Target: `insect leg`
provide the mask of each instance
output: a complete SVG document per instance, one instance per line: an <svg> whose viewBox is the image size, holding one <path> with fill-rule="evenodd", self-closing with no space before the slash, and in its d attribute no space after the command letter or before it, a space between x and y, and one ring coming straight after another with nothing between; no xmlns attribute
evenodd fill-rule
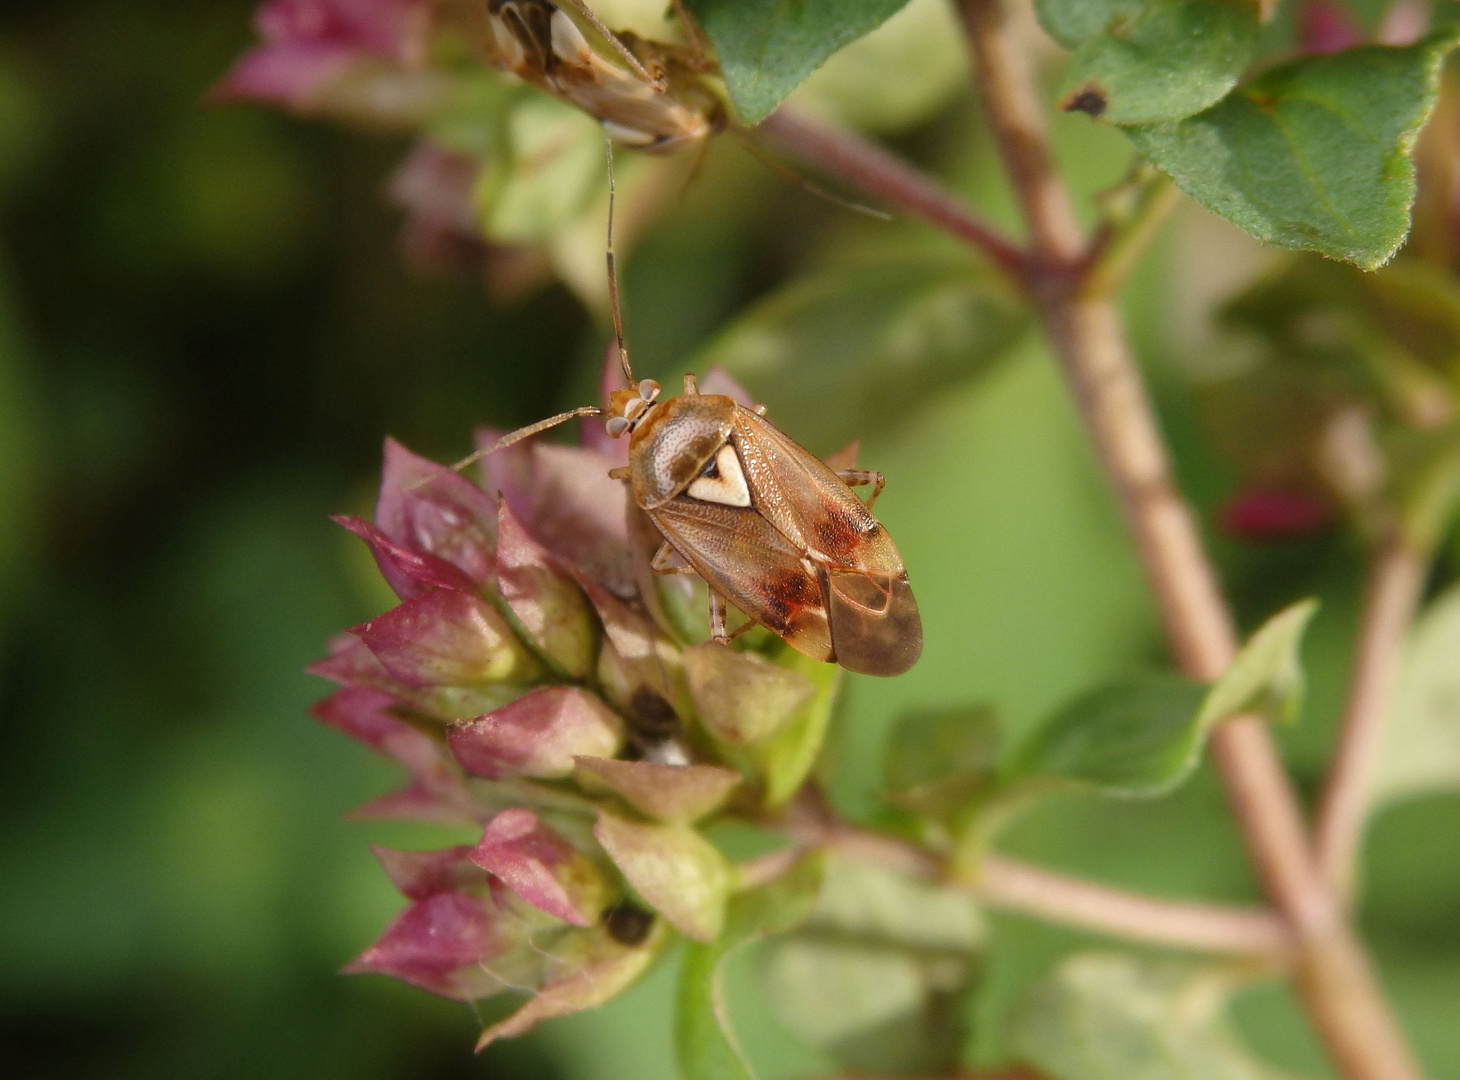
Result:
<svg viewBox="0 0 1460 1080"><path fill-rule="evenodd" d="M668 542L664 542L650 561L650 568L655 574L663 576L681 574L696 574L697 572L693 567L687 564L672 565L669 560L678 554Z"/></svg>
<svg viewBox="0 0 1460 1080"><path fill-rule="evenodd" d="M729 633L728 640L732 641L739 637L743 634L759 625L754 620L748 620L733 631Z"/></svg>
<svg viewBox="0 0 1460 1080"><path fill-rule="evenodd" d="M873 485L874 489L866 504L869 509L873 505L885 486L885 478L883 474L874 470L847 469L838 471L837 475L849 486Z"/></svg>
<svg viewBox="0 0 1460 1080"><path fill-rule="evenodd" d="M689 41L693 57L695 69L705 72L713 72L718 70L718 65L709 58L709 45L708 40L699 24L686 10L682 0L672 0L671 7L686 37Z"/></svg>
<svg viewBox="0 0 1460 1080"><path fill-rule="evenodd" d="M726 600L712 588L709 592L709 612L711 635L713 641L719 644L728 644L730 639L726 632Z"/></svg>
<svg viewBox="0 0 1460 1080"><path fill-rule="evenodd" d="M683 378L684 384L683 394L693 396L700 393L698 386L697 376L691 373L686 373Z"/></svg>

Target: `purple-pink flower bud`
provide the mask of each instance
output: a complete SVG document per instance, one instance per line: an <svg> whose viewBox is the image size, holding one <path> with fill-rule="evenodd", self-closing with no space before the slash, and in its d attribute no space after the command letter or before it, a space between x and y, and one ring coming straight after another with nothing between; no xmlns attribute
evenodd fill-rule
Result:
<svg viewBox="0 0 1460 1080"><path fill-rule="evenodd" d="M502 984L481 967L511 944L496 930L494 909L489 897L457 892L440 892L413 903L391 922L378 941L342 970L347 973L371 972L389 975L447 998L471 1001L499 990Z"/></svg>
<svg viewBox="0 0 1460 1080"><path fill-rule="evenodd" d="M473 594L449 589L433 589L414 597L378 617L349 630L367 646L389 675L407 686L419 688L443 686L470 687L509 681L524 681L541 673L541 669L493 606Z"/></svg>
<svg viewBox="0 0 1460 1080"><path fill-rule="evenodd" d="M597 867L527 809L515 808L503 811L489 822L477 847L470 854L471 861L495 877L531 905L570 924L582 927L594 925L608 900L607 884Z"/></svg>
<svg viewBox="0 0 1460 1080"><path fill-rule="evenodd" d="M323 89L346 75L359 61L373 58L397 61L411 60L424 50L424 34L429 24L429 6L426 0L268 0L258 10L254 23L263 43L245 54L215 89L215 97L225 100L252 99L308 109Z"/></svg>
<svg viewBox="0 0 1460 1080"><path fill-rule="evenodd" d="M1273 489L1250 489L1236 495L1220 508L1217 518L1222 530L1232 536L1244 540L1274 542L1305 537L1330 527L1335 521L1335 509L1329 500L1308 492Z"/></svg>
<svg viewBox="0 0 1460 1080"><path fill-rule="evenodd" d="M495 500L467 478L439 464L417 456L392 439L386 439L382 484L373 522L389 540L409 550L438 557L456 566L478 585L490 583L495 567L494 545L497 510Z"/></svg>
<svg viewBox="0 0 1460 1080"><path fill-rule="evenodd" d="M547 779L566 777L573 771L575 756L587 754L599 757L613 757L623 745L623 726L619 716L593 695L576 687L542 686L492 712L455 726L448 735L448 744L457 761L472 775L494 778L516 775Z"/></svg>

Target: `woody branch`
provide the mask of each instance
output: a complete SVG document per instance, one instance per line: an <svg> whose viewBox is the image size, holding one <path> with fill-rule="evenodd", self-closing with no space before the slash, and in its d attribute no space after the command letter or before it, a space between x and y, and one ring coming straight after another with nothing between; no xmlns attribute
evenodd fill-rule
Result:
<svg viewBox="0 0 1460 1080"><path fill-rule="evenodd" d="M1004 0L964 0L963 11L988 117L1029 229L1029 246L1021 254L1022 282L1038 309L1134 539L1178 669L1206 682L1221 675L1237 651L1236 630L1191 514L1174 483L1165 445L1111 298L1089 288L1089 245L1079 229L1067 191L1052 161L1040 98ZM1376 982L1368 957L1347 922L1307 834L1299 801L1262 720L1251 716L1231 720L1212 734L1212 754L1263 890L1297 941L1295 983L1311 1020L1343 1076L1350 1080L1409 1080L1420 1076ZM961 235L1005 269L1012 263L987 237L996 234L929 179L850 133L831 133L796 117L773 117L764 129L782 148L809 164L828 169L867 193Z"/></svg>
<svg viewBox="0 0 1460 1080"><path fill-rule="evenodd" d="M1237 642L1233 624L1191 514L1173 483L1167 451L1112 300L1081 293L1077 260L1084 245L1067 192L1051 160L1040 99L1005 0L964 0L963 12L991 125L1020 198L1041 280L1035 294L1051 341L1064 366L1107 475L1114 486L1160 608L1175 662L1187 674L1207 682L1219 676L1235 656ZM1350 1080L1414 1077L1419 1073L1391 1015L1361 945L1340 915L1334 894L1322 874L1303 825L1300 804L1260 718L1237 717L1212 733L1213 756L1264 890L1298 937L1297 985L1310 1018L1339 1070Z"/></svg>
<svg viewBox="0 0 1460 1080"><path fill-rule="evenodd" d="M1399 669L1405 635L1420 600L1428 567L1427 551L1399 532L1382 544L1373 557L1340 732L1318 804L1316 839L1319 866L1342 898L1352 891L1355 863L1367 807L1370 773L1379 749L1390 700Z"/></svg>

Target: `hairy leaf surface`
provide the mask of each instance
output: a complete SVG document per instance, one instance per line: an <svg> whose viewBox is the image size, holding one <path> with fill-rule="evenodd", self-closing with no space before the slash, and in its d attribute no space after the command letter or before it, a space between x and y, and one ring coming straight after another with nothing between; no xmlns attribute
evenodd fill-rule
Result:
<svg viewBox="0 0 1460 1080"><path fill-rule="evenodd" d="M714 45L732 102L743 123L754 124L765 118L799 83L842 47L870 32L905 5L908 0L685 0Z"/></svg>
<svg viewBox="0 0 1460 1080"><path fill-rule="evenodd" d="M1416 135L1434 104L1441 60L1457 41L1456 31L1447 29L1406 48L1366 46L1327 56L1309 56L1280 65L1243 85L1207 110L1179 121L1126 128L1134 145L1195 200L1264 241L1290 248L1308 249L1373 270L1390 259L1406 237L1415 190L1415 171L1411 156Z"/></svg>
<svg viewBox="0 0 1460 1080"><path fill-rule="evenodd" d="M1259 38L1258 5L1230 0L1039 0L1035 8L1043 26L1056 40L1074 51L1064 75L1060 97L1064 109L1085 111L1118 124L1141 124L1180 119L1211 106L1231 90L1252 58Z"/></svg>

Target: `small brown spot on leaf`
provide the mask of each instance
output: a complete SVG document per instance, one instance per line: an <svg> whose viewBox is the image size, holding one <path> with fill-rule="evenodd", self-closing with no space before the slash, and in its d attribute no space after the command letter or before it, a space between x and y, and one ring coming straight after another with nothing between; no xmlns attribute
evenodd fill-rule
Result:
<svg viewBox="0 0 1460 1080"><path fill-rule="evenodd" d="M1093 117L1098 117L1104 113L1108 105L1108 99L1104 90L1095 84L1089 84L1066 97L1061 107L1065 112L1078 111L1084 112Z"/></svg>
<svg viewBox="0 0 1460 1080"><path fill-rule="evenodd" d="M1273 111L1276 107L1278 103L1278 99L1273 95L1264 92L1253 90L1249 90L1246 92L1249 99L1260 109L1264 111Z"/></svg>

